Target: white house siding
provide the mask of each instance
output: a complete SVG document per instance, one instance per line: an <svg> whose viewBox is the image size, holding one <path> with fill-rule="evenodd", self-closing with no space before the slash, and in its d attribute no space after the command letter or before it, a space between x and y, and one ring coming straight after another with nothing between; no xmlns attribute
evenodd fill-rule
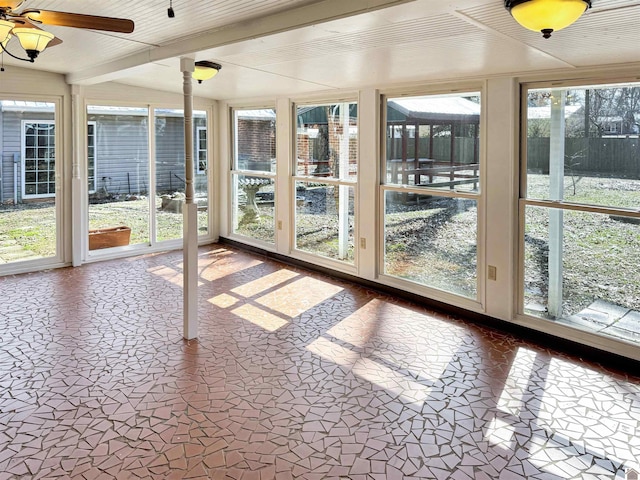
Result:
<svg viewBox="0 0 640 480"><path fill-rule="evenodd" d="M160 116L156 113L156 180L157 184L156 189L158 194L184 192L185 163L184 158L184 120L182 116ZM206 119L193 117L194 162L197 166L197 158L195 157L197 136L196 132L198 126L206 126ZM201 182L206 181L206 175L195 175L196 186Z"/></svg>
<svg viewBox="0 0 640 480"><path fill-rule="evenodd" d="M103 186L110 195L127 195L148 194L149 186L149 168L148 117L135 115L89 114L87 120L96 122L96 175L98 192ZM184 190L184 119L180 116L156 116L156 191L161 194ZM197 126L206 125L205 119L194 119L194 132ZM197 180L205 180L204 175L198 175Z"/></svg>
<svg viewBox="0 0 640 480"><path fill-rule="evenodd" d="M96 122L95 154L96 158L96 185L98 190L114 195L141 194L147 194L149 186L148 116L89 114L86 120Z"/></svg>
<svg viewBox="0 0 640 480"><path fill-rule="evenodd" d="M87 121L95 122L96 160L96 188L114 195L147 194L149 186L148 116L109 114L88 114ZM22 202L22 120L54 120L53 112L37 111L37 107L31 106L25 111L1 111L0 132L1 148L0 177L0 202L8 202L17 197L18 202ZM156 157L157 193L169 193L177 191L184 191L184 119L180 116L164 116L157 119ZM206 126L206 120L202 118L194 118L194 143L197 137L195 133L198 126ZM195 175L197 185L206 181L206 175ZM18 160L17 184L14 173L14 154Z"/></svg>

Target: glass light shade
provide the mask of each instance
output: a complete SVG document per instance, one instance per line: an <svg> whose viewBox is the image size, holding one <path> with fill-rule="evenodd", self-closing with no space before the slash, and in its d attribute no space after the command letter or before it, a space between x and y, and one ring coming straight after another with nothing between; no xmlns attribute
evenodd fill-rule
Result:
<svg viewBox="0 0 640 480"><path fill-rule="evenodd" d="M13 32L18 38L21 44L22 48L26 51L42 52L54 37L54 35L46 31L34 28L14 28Z"/></svg>
<svg viewBox="0 0 640 480"><path fill-rule="evenodd" d="M0 42L1 45L4 50L6 48L8 43L11 39L14 36L10 33L9 33L4 40Z"/></svg>
<svg viewBox="0 0 640 480"><path fill-rule="evenodd" d="M0 41L3 45L4 46L6 45L5 41L11 38L11 31L15 26L15 24L6 20L0 20Z"/></svg>
<svg viewBox="0 0 640 480"><path fill-rule="evenodd" d="M191 76L200 83L204 80L208 80L214 77L218 73L221 68L219 64L207 61L198 61L200 62L195 62L194 71Z"/></svg>
<svg viewBox="0 0 640 480"><path fill-rule="evenodd" d="M576 21L586 10L590 6L590 2L583 0L526 0L511 7L510 12L519 24L528 29L534 31L542 32L546 39L554 31L560 30L567 27Z"/></svg>

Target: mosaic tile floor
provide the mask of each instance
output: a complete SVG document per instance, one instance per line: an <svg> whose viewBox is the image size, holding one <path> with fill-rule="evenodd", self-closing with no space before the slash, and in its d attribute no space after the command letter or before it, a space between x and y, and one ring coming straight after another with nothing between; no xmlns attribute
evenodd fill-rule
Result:
<svg viewBox="0 0 640 480"><path fill-rule="evenodd" d="M44 478L49 479L337 479L622 479L630 468L640 469L640 381L481 327L358 287L216 244L199 250L201 339L189 342L181 339L181 252L173 252L12 277L0 277L0 479Z"/></svg>

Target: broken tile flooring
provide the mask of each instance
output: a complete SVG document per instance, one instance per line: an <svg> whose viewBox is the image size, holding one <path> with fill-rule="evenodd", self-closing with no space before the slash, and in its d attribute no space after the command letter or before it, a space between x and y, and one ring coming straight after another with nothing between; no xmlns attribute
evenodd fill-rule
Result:
<svg viewBox="0 0 640 480"><path fill-rule="evenodd" d="M199 249L200 336L197 341L182 340L182 252L171 252L23 275L0 277L0 479L291 479L623 479L630 469L640 470L640 378L609 370L548 348L350 284L226 246L214 245Z"/></svg>

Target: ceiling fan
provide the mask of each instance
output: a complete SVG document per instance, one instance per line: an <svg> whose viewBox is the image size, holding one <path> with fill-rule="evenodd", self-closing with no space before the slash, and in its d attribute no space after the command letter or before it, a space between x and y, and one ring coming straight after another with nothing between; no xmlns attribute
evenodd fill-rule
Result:
<svg viewBox="0 0 640 480"><path fill-rule="evenodd" d="M23 61L34 62L35 58L46 48L60 44L63 41L41 28L37 25L52 25L122 33L131 33L134 29L134 21L126 19L62 12L30 8L17 12L16 10L23 4L25 0L0 0L0 53L5 52L10 56ZM22 58L13 54L6 49L7 45L13 36L17 37L28 58Z"/></svg>

